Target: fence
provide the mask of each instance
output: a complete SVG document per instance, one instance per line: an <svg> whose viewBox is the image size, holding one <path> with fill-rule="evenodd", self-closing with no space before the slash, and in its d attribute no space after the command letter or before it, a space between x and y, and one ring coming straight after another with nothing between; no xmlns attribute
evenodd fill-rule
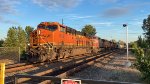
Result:
<svg viewBox="0 0 150 84"><path fill-rule="evenodd" d="M5 63L1 63L0 66L0 84L4 84L5 76Z"/></svg>
<svg viewBox="0 0 150 84"><path fill-rule="evenodd" d="M15 82L14 80L14 84L19 84L17 82L19 78L29 78L39 80L51 80L52 82L52 84L60 84L61 80L61 78L50 76L41 76L27 75L18 75L20 74L14 76L14 78ZM81 80L81 84L131 84L131 83L127 82L123 82L109 81L96 80L84 79L74 79L77 80ZM136 84L140 84L141 83L136 83ZM133 84L135 83L132 83L132 84ZM68 84L69 84L69 83L68 82Z"/></svg>
<svg viewBox="0 0 150 84"><path fill-rule="evenodd" d="M0 63L4 63L9 64L13 63L20 62L20 48L18 47L0 47Z"/></svg>

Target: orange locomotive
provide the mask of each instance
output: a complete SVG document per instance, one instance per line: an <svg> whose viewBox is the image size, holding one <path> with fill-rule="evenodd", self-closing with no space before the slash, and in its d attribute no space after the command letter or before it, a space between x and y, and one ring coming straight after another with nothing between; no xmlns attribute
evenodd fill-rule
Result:
<svg viewBox="0 0 150 84"><path fill-rule="evenodd" d="M33 31L30 35L30 44L28 52L27 60L31 62L42 62L47 60L51 61L52 60L61 58L65 58L72 55L76 55L88 53L92 53L91 52L96 50L97 53L99 51L95 49L98 49L99 47L98 43L99 45L98 39L94 39L97 37L93 37L93 38L85 33L81 33L81 32L69 27L63 25L57 22L43 22L38 25L36 30Z"/></svg>

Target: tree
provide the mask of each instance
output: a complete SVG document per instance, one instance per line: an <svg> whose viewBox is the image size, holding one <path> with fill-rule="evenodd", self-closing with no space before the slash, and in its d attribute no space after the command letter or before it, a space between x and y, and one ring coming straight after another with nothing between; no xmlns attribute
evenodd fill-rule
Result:
<svg viewBox="0 0 150 84"><path fill-rule="evenodd" d="M25 29L26 34L27 44L29 42L29 38L30 34L34 29L34 28L30 26L26 26Z"/></svg>
<svg viewBox="0 0 150 84"><path fill-rule="evenodd" d="M141 36L138 36L138 38L137 43L139 47L142 47L142 44L143 40Z"/></svg>
<svg viewBox="0 0 150 84"><path fill-rule="evenodd" d="M0 47L2 47L4 42L4 40L2 38L0 41Z"/></svg>
<svg viewBox="0 0 150 84"><path fill-rule="evenodd" d="M7 47L13 47L17 46L18 41L17 36L17 28L16 27L13 27L9 28L9 29L7 33L7 37L4 43L4 46Z"/></svg>
<svg viewBox="0 0 150 84"><path fill-rule="evenodd" d="M114 39L110 40L115 43L118 42Z"/></svg>
<svg viewBox="0 0 150 84"><path fill-rule="evenodd" d="M21 28L23 27L18 26L20 27L13 27L9 28L7 35L7 37L4 43L4 46L7 47L20 47L21 49L22 50L23 50L26 44L26 36L25 31Z"/></svg>
<svg viewBox="0 0 150 84"><path fill-rule="evenodd" d="M140 36L139 35L137 42L138 47L143 48L147 48L147 43L146 39L145 39Z"/></svg>
<svg viewBox="0 0 150 84"><path fill-rule="evenodd" d="M135 42L131 42L129 43L130 47L134 49L135 48L137 48L137 41L133 41ZM132 51L132 50L131 49L131 51Z"/></svg>
<svg viewBox="0 0 150 84"><path fill-rule="evenodd" d="M26 45L26 34L24 30L23 31L22 27L19 26L17 29L17 33L18 45L17 46L21 48L22 51L25 47Z"/></svg>
<svg viewBox="0 0 150 84"><path fill-rule="evenodd" d="M117 41L120 43L118 44L124 45L126 43L121 40Z"/></svg>
<svg viewBox="0 0 150 84"><path fill-rule="evenodd" d="M96 34L96 29L91 25L85 25L83 29L82 28L82 32L93 36Z"/></svg>
<svg viewBox="0 0 150 84"><path fill-rule="evenodd" d="M150 16L149 14L148 18L143 20L143 24L142 29L143 29L145 33L144 34L147 40L149 47L150 45Z"/></svg>
<svg viewBox="0 0 150 84"><path fill-rule="evenodd" d="M150 50L148 49L150 46L150 16L149 14L148 18L143 20L143 24L142 29L143 29L145 33L144 32L145 38L143 38L140 36L139 35L137 42L136 40L136 45L132 45L132 46L134 49L134 53L136 56L136 61L134 65L135 65L137 69L141 72L142 76L142 77L146 83L146 84L150 84Z"/></svg>

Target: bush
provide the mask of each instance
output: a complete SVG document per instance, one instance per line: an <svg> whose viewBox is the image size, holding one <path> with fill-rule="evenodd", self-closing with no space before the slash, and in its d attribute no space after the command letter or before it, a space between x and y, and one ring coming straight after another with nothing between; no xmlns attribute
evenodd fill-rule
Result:
<svg viewBox="0 0 150 84"><path fill-rule="evenodd" d="M143 81L144 81L149 84L150 82L150 50L146 49L145 50L141 48L135 48L134 52L135 50L134 54L135 52L136 58L137 59L135 65L138 70L142 73L142 77Z"/></svg>

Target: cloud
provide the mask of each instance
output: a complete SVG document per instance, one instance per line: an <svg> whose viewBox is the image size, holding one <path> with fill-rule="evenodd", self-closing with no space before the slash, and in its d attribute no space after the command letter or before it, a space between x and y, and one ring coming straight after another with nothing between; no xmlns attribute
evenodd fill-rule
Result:
<svg viewBox="0 0 150 84"><path fill-rule="evenodd" d="M120 0L99 0L107 3L115 3L119 1Z"/></svg>
<svg viewBox="0 0 150 84"><path fill-rule="evenodd" d="M4 21L3 22L3 23L12 24L19 24L19 23L13 20L6 20Z"/></svg>
<svg viewBox="0 0 150 84"><path fill-rule="evenodd" d="M0 21L1 23L12 24L19 24L19 23L13 20L6 20L4 17L0 16Z"/></svg>
<svg viewBox="0 0 150 84"><path fill-rule="evenodd" d="M131 22L130 25L138 26L142 26L143 22L141 21L133 21L135 22Z"/></svg>
<svg viewBox="0 0 150 84"><path fill-rule="evenodd" d="M73 16L68 17L71 19L85 19L90 18L95 16L81 16L75 15Z"/></svg>
<svg viewBox="0 0 150 84"><path fill-rule="evenodd" d="M91 3L95 5L102 5L100 6L111 4L111 5L114 4L119 4L117 3L121 1L119 0L89 0L90 3ZM87 1L88 1L88 0L85 0Z"/></svg>
<svg viewBox="0 0 150 84"><path fill-rule="evenodd" d="M60 14L62 15L58 15L56 16L61 17L67 19L72 19L70 20L75 19L86 19L96 17L98 16L89 15L85 15L73 14Z"/></svg>
<svg viewBox="0 0 150 84"><path fill-rule="evenodd" d="M15 8L18 3L19 5L20 1L18 0L0 0L0 22L3 23L15 24L19 24L18 23L12 20L7 20L3 17L6 15L10 14L15 15L17 12L16 8Z"/></svg>
<svg viewBox="0 0 150 84"><path fill-rule="evenodd" d="M92 22L94 23L90 23L90 24L98 26L111 26L113 24L110 22Z"/></svg>
<svg viewBox="0 0 150 84"><path fill-rule="evenodd" d="M83 0L66 0L68 1L64 0L32 0L33 2L34 3L42 7L45 7L49 9L56 9L60 7L67 8L71 8L76 6Z"/></svg>
<svg viewBox="0 0 150 84"><path fill-rule="evenodd" d="M144 12L145 10L144 11L143 6L149 6L150 4L150 2L138 3L140 2L136 3L132 3L128 4L130 3L126 4L124 5L126 6L116 7L110 8L104 11L102 15L103 17L114 18L126 15L130 13L131 13L136 9L140 10L140 12ZM105 0L109 2L114 2L115 3L119 1L120 0Z"/></svg>
<svg viewBox="0 0 150 84"><path fill-rule="evenodd" d="M1 17L0 15L0 22L3 18L2 15Z"/></svg>
<svg viewBox="0 0 150 84"><path fill-rule="evenodd" d="M7 14L5 13L9 14L13 14L17 12L16 11L15 7L18 3L19 5L19 0L0 0L0 14Z"/></svg>
<svg viewBox="0 0 150 84"><path fill-rule="evenodd" d="M109 17L113 18L122 16L127 14L130 13L131 9L130 7L114 7L116 8L112 8L105 11L104 12L102 16L105 17L111 18Z"/></svg>

